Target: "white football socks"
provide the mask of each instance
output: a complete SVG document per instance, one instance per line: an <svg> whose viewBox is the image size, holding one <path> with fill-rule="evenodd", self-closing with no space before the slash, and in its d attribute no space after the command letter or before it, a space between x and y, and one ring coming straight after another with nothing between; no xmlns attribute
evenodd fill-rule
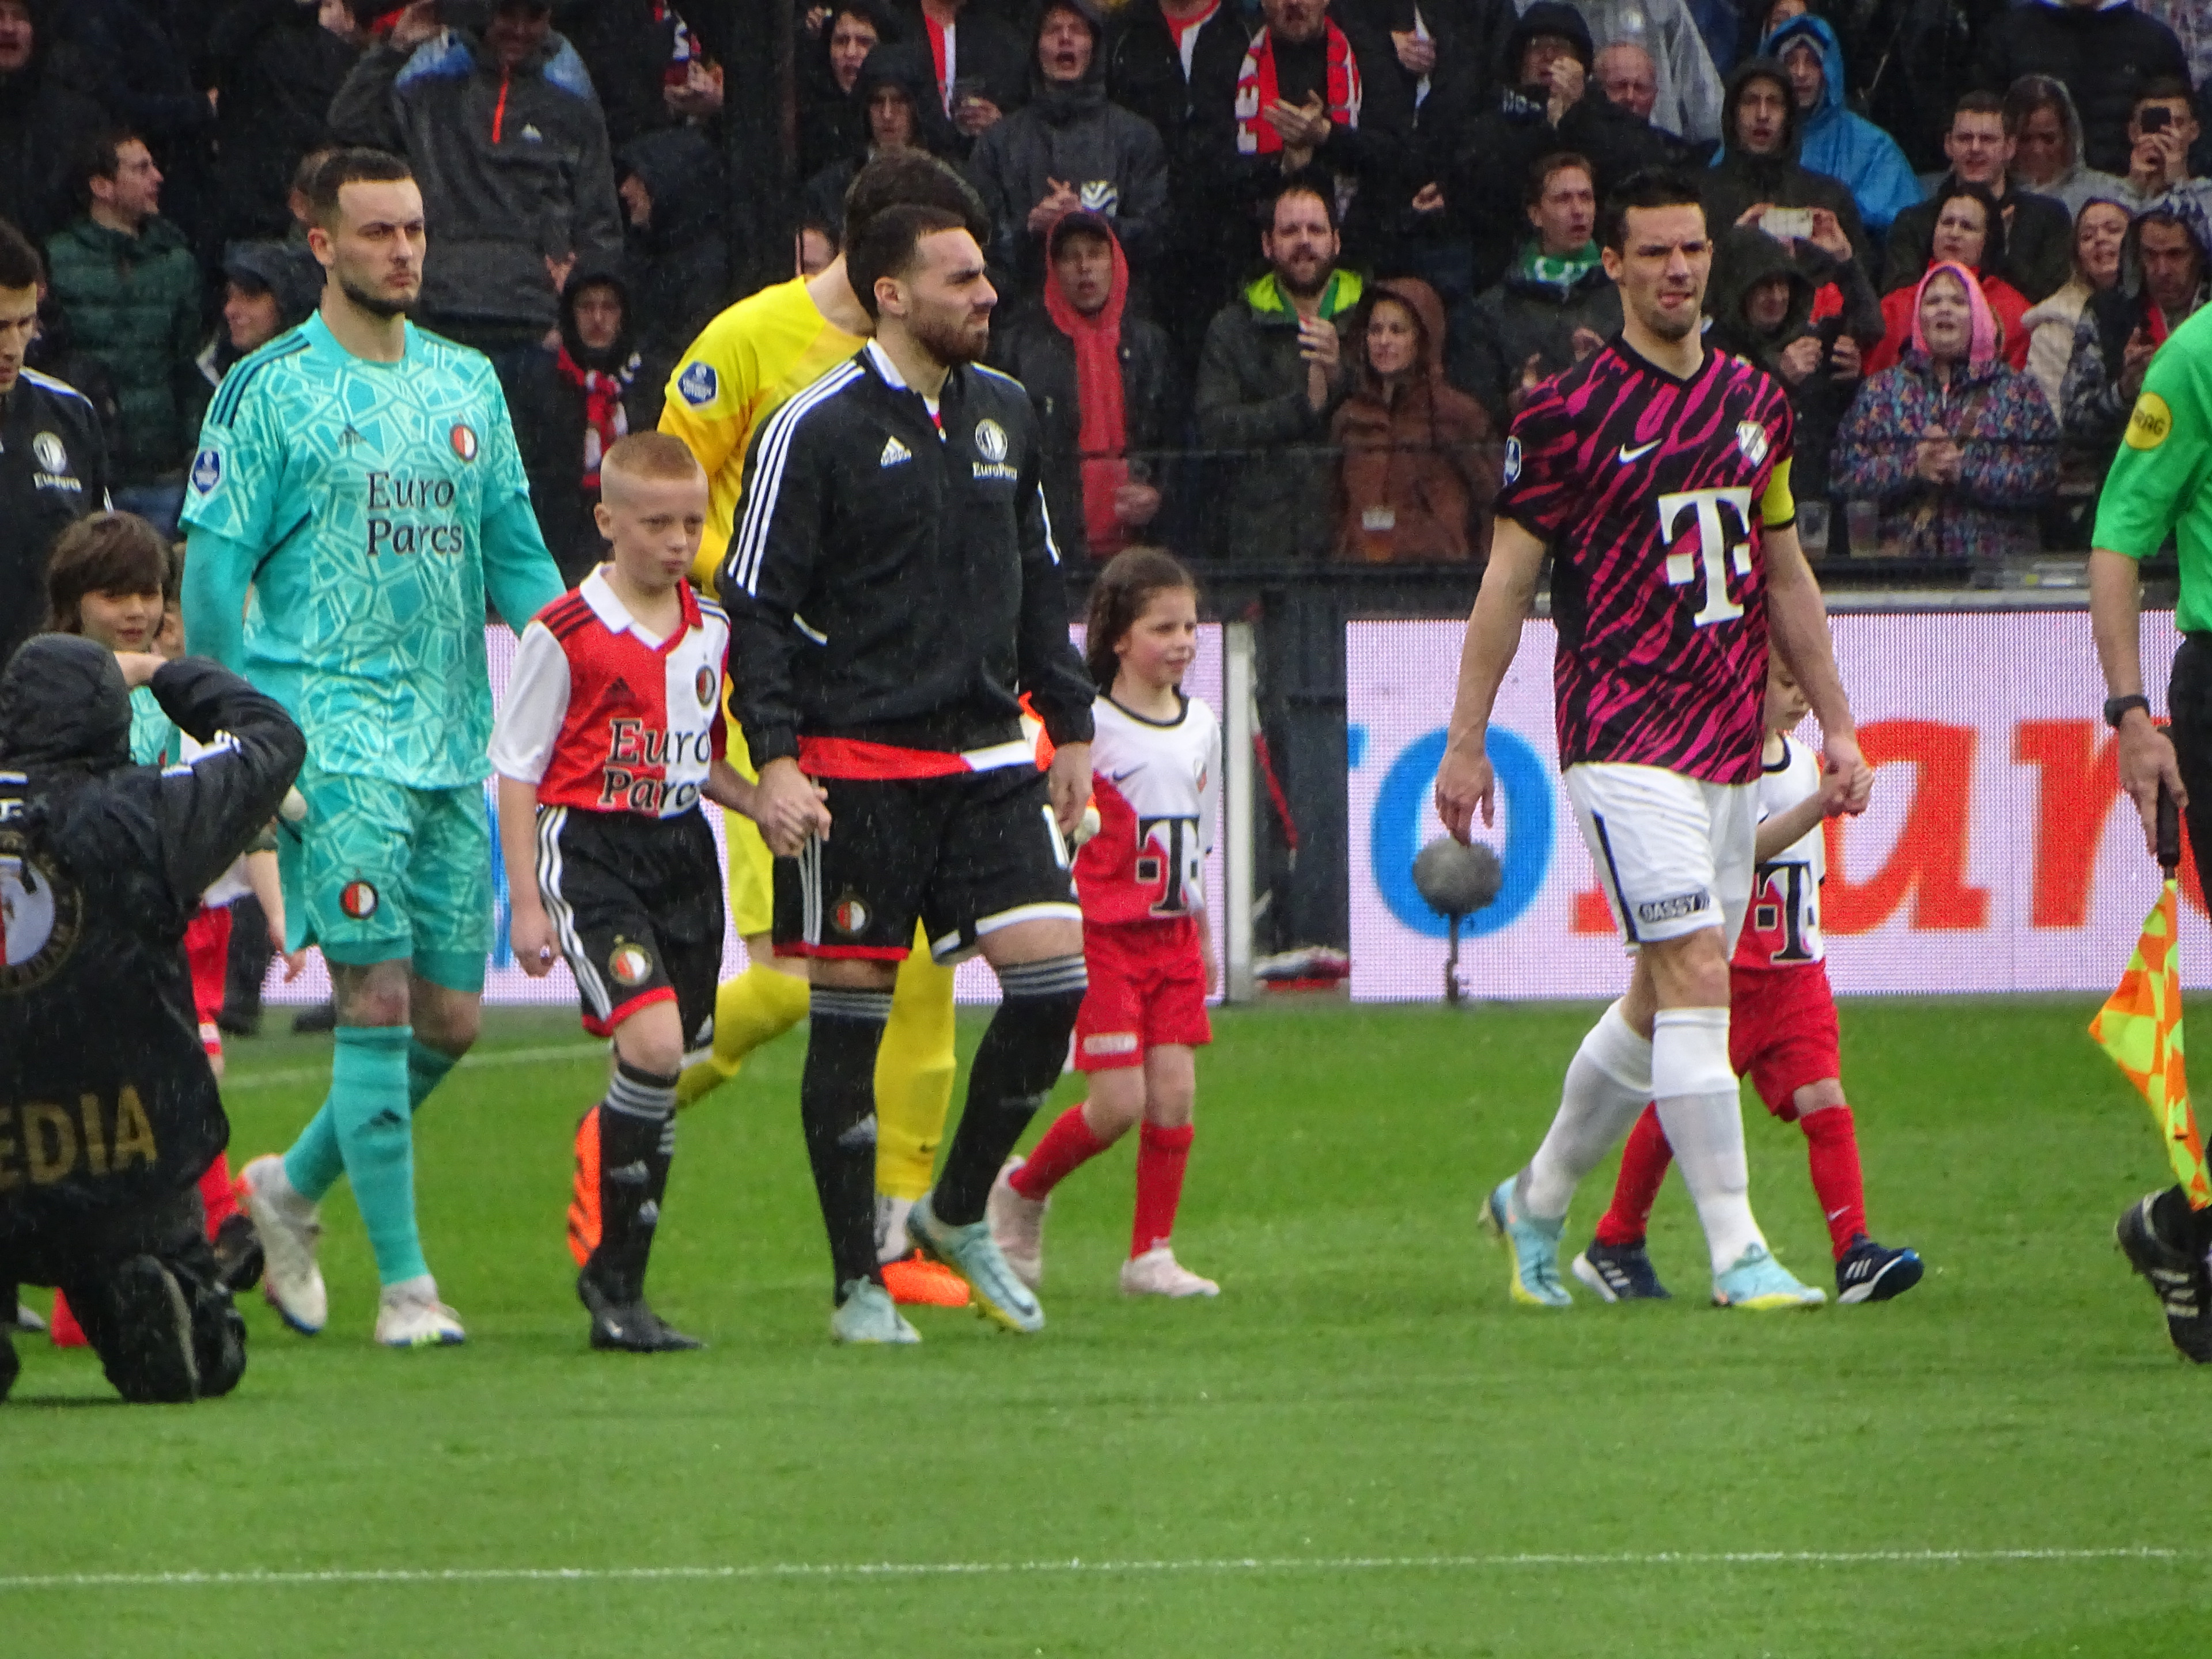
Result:
<svg viewBox="0 0 2212 1659"><path fill-rule="evenodd" d="M1688 1188L1707 1238L1713 1272L1717 1274L1733 1267L1747 1248L1765 1242L1747 1202L1748 1176L1737 1082L1729 1059L1729 1011L1725 1008L1676 1008L1657 1012L1651 1049L1652 1086L1661 1124Z"/></svg>
<svg viewBox="0 0 2212 1659"><path fill-rule="evenodd" d="M1546 1139L1530 1164L1520 1198L1526 1214L1547 1223L1563 1219L1577 1186L1623 1136L1652 1097L1654 1045L1629 1027L1616 1000L1586 1035L1567 1070L1561 1103Z"/></svg>

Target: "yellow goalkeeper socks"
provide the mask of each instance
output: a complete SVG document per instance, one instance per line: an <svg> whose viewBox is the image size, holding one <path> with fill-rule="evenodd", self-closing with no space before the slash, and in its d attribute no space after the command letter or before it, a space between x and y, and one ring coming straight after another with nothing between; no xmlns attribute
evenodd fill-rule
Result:
<svg viewBox="0 0 2212 1659"><path fill-rule="evenodd" d="M808 1013L810 989L806 980L756 963L718 988L711 1054L683 1070L677 1089L677 1109L686 1109L736 1074L748 1053L785 1032Z"/></svg>
<svg viewBox="0 0 2212 1659"><path fill-rule="evenodd" d="M930 1190L956 1073L952 969L936 965L918 928L915 948L899 967L889 1020L878 1054L873 1081L878 1118L876 1182L878 1192L893 1199L916 1200Z"/></svg>

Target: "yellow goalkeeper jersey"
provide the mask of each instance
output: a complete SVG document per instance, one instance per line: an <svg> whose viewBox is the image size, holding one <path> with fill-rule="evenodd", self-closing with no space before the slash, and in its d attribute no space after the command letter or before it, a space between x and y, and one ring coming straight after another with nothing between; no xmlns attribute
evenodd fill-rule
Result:
<svg viewBox="0 0 2212 1659"><path fill-rule="evenodd" d="M710 478L710 513L692 573L695 582L709 594L732 533L748 446L757 426L791 397L856 353L866 341L834 325L817 307L801 277L763 290L724 310L700 333L671 375L659 429L683 440Z"/></svg>

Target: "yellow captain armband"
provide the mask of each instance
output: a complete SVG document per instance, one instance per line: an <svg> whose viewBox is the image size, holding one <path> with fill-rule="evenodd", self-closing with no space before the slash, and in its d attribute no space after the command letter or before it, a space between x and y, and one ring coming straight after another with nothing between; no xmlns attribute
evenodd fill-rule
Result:
<svg viewBox="0 0 2212 1659"><path fill-rule="evenodd" d="M1796 508L1790 484L1791 459L1785 458L1777 463L1760 504L1761 521L1765 527L1770 529L1786 527L1795 521Z"/></svg>

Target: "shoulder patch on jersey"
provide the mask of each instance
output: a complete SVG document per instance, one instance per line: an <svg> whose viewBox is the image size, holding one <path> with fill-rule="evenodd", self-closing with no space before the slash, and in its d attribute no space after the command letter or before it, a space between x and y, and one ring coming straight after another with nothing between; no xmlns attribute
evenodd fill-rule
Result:
<svg viewBox="0 0 2212 1659"><path fill-rule="evenodd" d="M678 378L677 389L686 403L695 408L703 407L715 400L719 389L718 375L712 366L702 361L692 362Z"/></svg>
<svg viewBox="0 0 2212 1659"><path fill-rule="evenodd" d="M1750 465L1755 467L1764 461L1771 447L1771 439L1765 427L1759 422L1747 420L1739 423L1736 428L1735 439L1738 448Z"/></svg>
<svg viewBox="0 0 2212 1659"><path fill-rule="evenodd" d="M196 456L190 471L190 483L196 494L204 496L211 493L220 483L222 471L222 456L214 448L202 448Z"/></svg>
<svg viewBox="0 0 2212 1659"><path fill-rule="evenodd" d="M2136 403L2124 434L2125 441L2130 447L2141 451L2153 450L2161 446L2171 434L2172 421L2170 407L2159 394L2146 391L2140 394Z"/></svg>
<svg viewBox="0 0 2212 1659"><path fill-rule="evenodd" d="M1503 482L1509 486L1516 482L1522 470L1522 454L1521 441L1517 436L1509 436L1504 447L1503 464Z"/></svg>

